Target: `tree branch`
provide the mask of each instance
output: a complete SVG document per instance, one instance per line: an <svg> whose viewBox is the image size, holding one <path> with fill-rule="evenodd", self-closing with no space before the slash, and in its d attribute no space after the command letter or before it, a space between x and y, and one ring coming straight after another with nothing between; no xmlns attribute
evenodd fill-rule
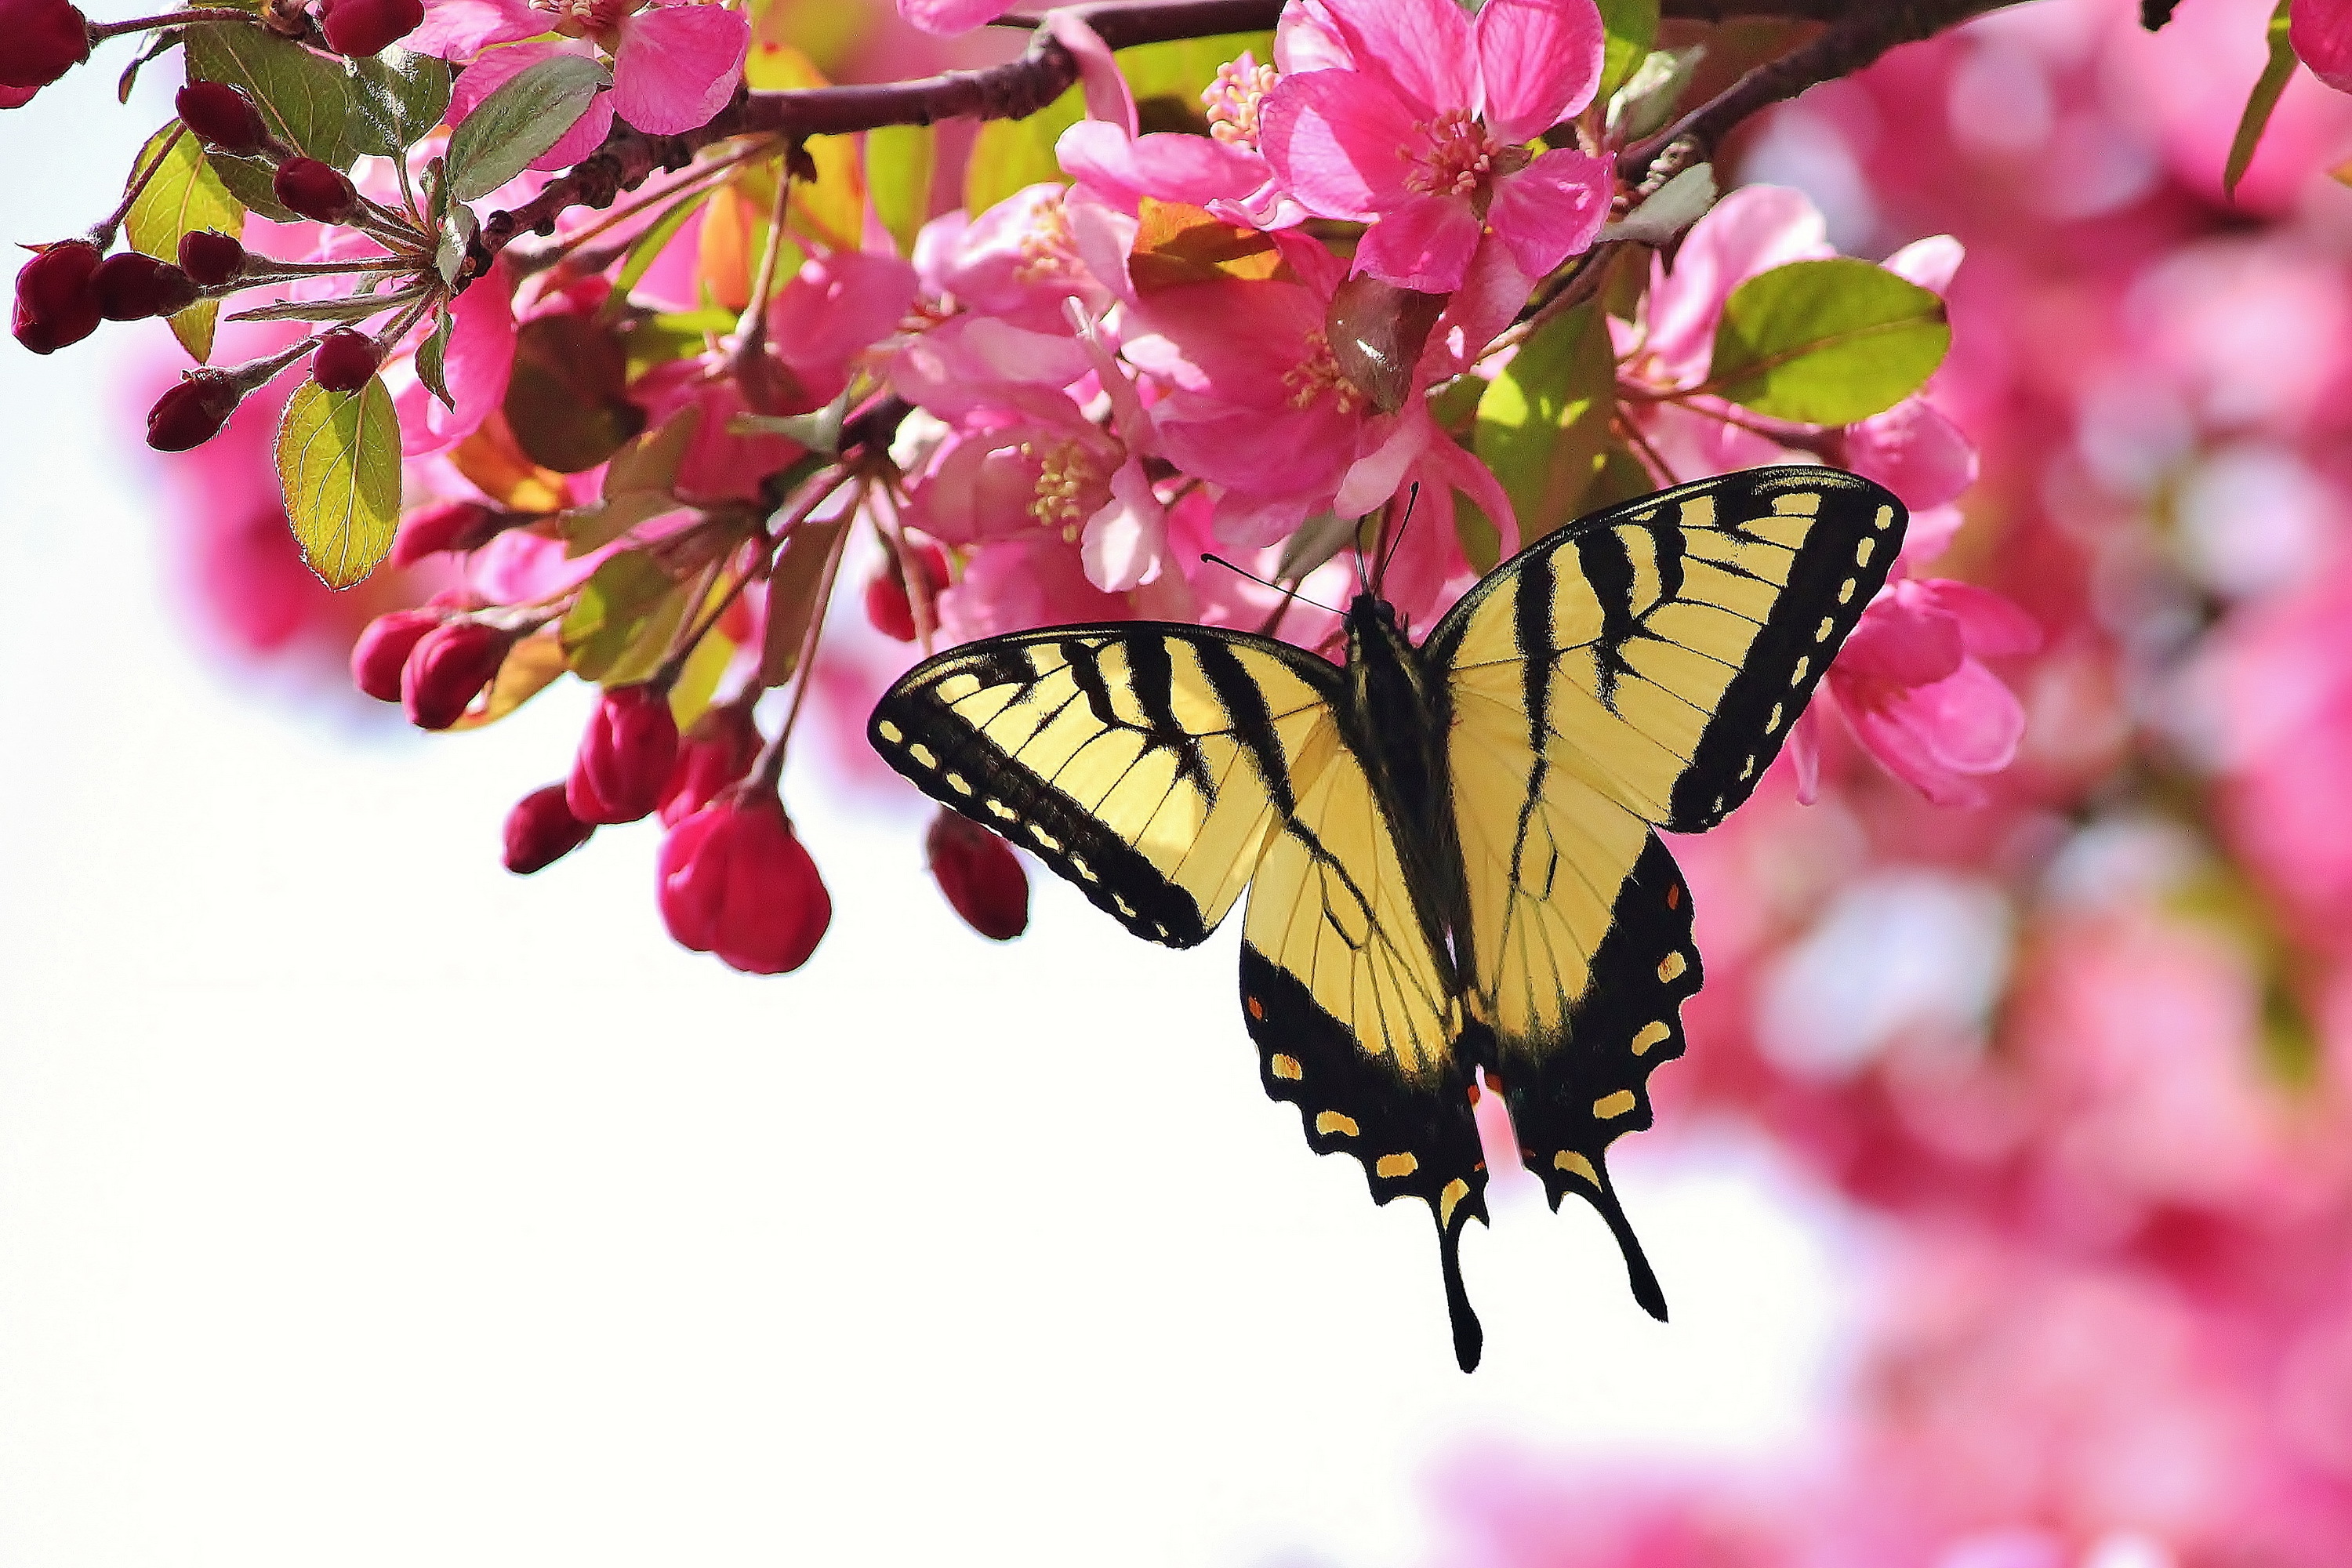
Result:
<svg viewBox="0 0 2352 1568"><path fill-rule="evenodd" d="M1924 39L1978 15L2021 2L2017 0L1864 0L1844 5L1800 1L1792 7L1831 20L1825 31L1787 54L1750 69L1729 88L1656 135L1620 153L1617 171L1622 179L1640 182L1638 195L1652 193L1677 172L1711 157L1732 129L1760 110L1796 96L1816 83L1859 72L1897 45Z"/></svg>

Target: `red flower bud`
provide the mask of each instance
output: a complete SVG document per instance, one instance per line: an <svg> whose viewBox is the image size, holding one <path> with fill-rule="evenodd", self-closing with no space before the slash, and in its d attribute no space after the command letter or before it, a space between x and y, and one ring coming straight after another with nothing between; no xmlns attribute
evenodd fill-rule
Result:
<svg viewBox="0 0 2352 1568"><path fill-rule="evenodd" d="M37 89L54 81L89 57L91 43L86 16L66 0L0 0L0 88Z"/></svg>
<svg viewBox="0 0 2352 1568"><path fill-rule="evenodd" d="M476 549L501 530L499 525L509 517L476 502L456 500L429 503L406 513L399 526L390 556L394 565L411 565L431 554Z"/></svg>
<svg viewBox="0 0 2352 1568"><path fill-rule="evenodd" d="M329 225L340 224L357 211L358 198L355 187L344 174L319 160L298 156L285 161L273 178L273 190L278 202L303 217Z"/></svg>
<svg viewBox="0 0 2352 1568"><path fill-rule="evenodd" d="M666 692L647 684L606 689L592 715L565 786L571 811L583 821L603 824L634 821L649 814L659 803L677 758L678 736Z"/></svg>
<svg viewBox="0 0 2352 1568"><path fill-rule="evenodd" d="M978 932L995 941L1007 941L1025 931L1029 910L1029 888L1025 871L1009 846L998 837L950 810L942 809L932 824L925 842L929 868L955 911Z"/></svg>
<svg viewBox="0 0 2352 1568"><path fill-rule="evenodd" d="M231 281L243 271L247 255L238 239L214 230L198 230L184 235L178 245L179 267L200 287L218 287Z"/></svg>
<svg viewBox="0 0 2352 1568"><path fill-rule="evenodd" d="M355 686L365 694L385 702L400 701L403 668L418 641L440 624L443 616L436 610L413 608L389 612L370 622L354 643L351 657L351 669Z"/></svg>
<svg viewBox="0 0 2352 1568"><path fill-rule="evenodd" d="M186 273L174 265L138 252L124 252L107 258L94 273L91 285L104 319L125 321L173 314L195 301L198 290Z"/></svg>
<svg viewBox="0 0 2352 1568"><path fill-rule="evenodd" d="M512 640L509 634L475 621L455 621L433 628L415 643L404 665L400 685L401 701L411 722L428 731L446 730L459 721L474 700L496 677Z"/></svg>
<svg viewBox="0 0 2352 1568"><path fill-rule="evenodd" d="M913 605L898 552L893 550L865 588L865 607L869 622L880 632L901 642L914 642L918 635ZM909 550L922 572L929 589L928 600L935 630L938 595L950 585L949 565L943 549L929 542L912 542Z"/></svg>
<svg viewBox="0 0 2352 1568"><path fill-rule="evenodd" d="M708 805L722 789L746 777L763 743L748 704L734 703L708 710L681 742L676 765L666 785L659 814L664 826L672 826Z"/></svg>
<svg viewBox="0 0 2352 1568"><path fill-rule="evenodd" d="M227 374L209 368L184 372L181 382L164 394L149 412L146 440L153 449L170 452L188 450L213 438L241 401L242 394Z"/></svg>
<svg viewBox="0 0 2352 1568"><path fill-rule="evenodd" d="M324 0L319 10L320 23L331 50L352 58L373 56L418 27L425 16L423 0Z"/></svg>
<svg viewBox="0 0 2352 1568"><path fill-rule="evenodd" d="M18 273L12 326L15 336L26 349L42 355L86 338L96 329L102 316L91 281L102 260L98 247L86 240L69 240L46 247Z"/></svg>
<svg viewBox="0 0 2352 1568"><path fill-rule="evenodd" d="M241 89L221 82L192 81L182 88L175 96L175 110L185 128L209 149L236 155L251 155L261 152L269 141L269 133L256 104Z"/></svg>
<svg viewBox="0 0 2352 1568"><path fill-rule="evenodd" d="M504 866L512 873L528 875L543 868L583 844L593 833L593 826L578 820L566 805L564 786L551 784L524 796L510 811L504 824Z"/></svg>
<svg viewBox="0 0 2352 1568"><path fill-rule="evenodd" d="M810 957L830 921L831 900L814 863L793 833L779 801L772 796L722 800L689 816L666 837L657 857L658 903L673 938L690 950L713 952L730 966L748 973L774 973L796 969Z"/></svg>
<svg viewBox="0 0 2352 1568"><path fill-rule="evenodd" d="M345 326L326 332L312 357L312 379L326 392L352 393L362 390L373 376L383 356L377 345L368 335Z"/></svg>

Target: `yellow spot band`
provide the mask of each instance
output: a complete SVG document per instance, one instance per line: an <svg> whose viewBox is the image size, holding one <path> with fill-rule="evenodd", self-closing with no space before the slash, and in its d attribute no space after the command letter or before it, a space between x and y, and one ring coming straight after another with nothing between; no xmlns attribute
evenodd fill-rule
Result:
<svg viewBox="0 0 2352 1568"><path fill-rule="evenodd" d="M1315 1130L1319 1134L1354 1137L1360 1133L1360 1126L1352 1118L1333 1110L1326 1110L1318 1113L1315 1121Z"/></svg>
<svg viewBox="0 0 2352 1568"><path fill-rule="evenodd" d="M1271 1071L1276 1079L1294 1081L1298 1080L1304 1076L1300 1063L1296 1058L1286 1054L1276 1054L1271 1058Z"/></svg>
<svg viewBox="0 0 2352 1568"><path fill-rule="evenodd" d="M1418 1168L1418 1158L1411 1152L1399 1152L1381 1156L1375 1163L1375 1173L1379 1177L1394 1179L1412 1175Z"/></svg>
<svg viewBox="0 0 2352 1568"><path fill-rule="evenodd" d="M1636 1097L1631 1089L1621 1089L1595 1100L1592 1108L1595 1117L1603 1120L1612 1119L1633 1110L1638 1103Z"/></svg>

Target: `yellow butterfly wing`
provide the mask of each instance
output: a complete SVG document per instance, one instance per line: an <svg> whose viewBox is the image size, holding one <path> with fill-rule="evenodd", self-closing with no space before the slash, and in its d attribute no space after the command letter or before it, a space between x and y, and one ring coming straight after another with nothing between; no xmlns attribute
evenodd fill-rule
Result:
<svg viewBox="0 0 2352 1568"><path fill-rule="evenodd" d="M1902 503L1877 485L1832 469L1797 466L1724 476L1664 492L1569 524L1491 573L1438 624L1425 652L1445 674L1450 702L1446 750L1468 927L1459 946L1472 1012L1485 1029L1527 1163L1543 1178L1554 1206L1570 1190L1596 1204L1620 1240L1638 1299L1662 1318L1664 1301L1614 1196L1603 1157L1613 1138L1651 1125L1647 1074L1685 1048L1679 1006L1702 980L1687 887L1655 830L1702 831L1746 799L1893 562L1906 521Z"/></svg>

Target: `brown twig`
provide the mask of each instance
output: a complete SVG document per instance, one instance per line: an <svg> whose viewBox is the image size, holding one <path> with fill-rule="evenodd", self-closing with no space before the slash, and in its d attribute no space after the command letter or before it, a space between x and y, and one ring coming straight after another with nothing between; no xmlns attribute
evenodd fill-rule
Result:
<svg viewBox="0 0 2352 1568"><path fill-rule="evenodd" d="M1799 4L1774 8L1783 16L1799 12L1831 24L1823 32L1786 54L1752 68L1724 91L1649 139L1627 148L1618 156L1619 176L1639 183L1637 196L1652 193L1682 170L1710 158L1731 130L1759 110L1796 96L1817 83L1858 72L1897 45L1924 39L1979 14L2007 7L2020 0L1854 0L1845 4ZM1722 11L1755 9L1727 4Z"/></svg>

